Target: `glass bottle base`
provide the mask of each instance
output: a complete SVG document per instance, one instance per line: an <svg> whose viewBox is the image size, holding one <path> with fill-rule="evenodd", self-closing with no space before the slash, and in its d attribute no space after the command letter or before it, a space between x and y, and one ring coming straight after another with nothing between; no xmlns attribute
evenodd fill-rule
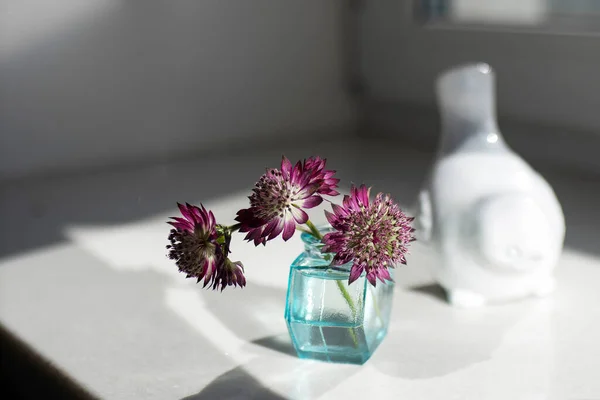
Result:
<svg viewBox="0 0 600 400"><path fill-rule="evenodd" d="M298 357L304 359L311 359L329 362L355 364L363 364L370 358L377 347L385 337L387 331L383 330L378 332L373 343L369 346L366 341L363 327L325 326L320 326L290 322L288 328Z"/></svg>
<svg viewBox="0 0 600 400"><path fill-rule="evenodd" d="M286 323L295 349L300 358L340 363L362 364L366 362L386 336L391 310L394 282L385 283L379 282L375 288L362 276L353 283L348 285L348 271L308 265L304 256L300 256L292 266L289 280L285 314Z"/></svg>

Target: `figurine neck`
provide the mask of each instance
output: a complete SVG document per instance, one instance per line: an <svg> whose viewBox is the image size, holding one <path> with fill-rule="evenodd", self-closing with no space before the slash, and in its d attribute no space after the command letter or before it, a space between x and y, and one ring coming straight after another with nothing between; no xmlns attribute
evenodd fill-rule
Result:
<svg viewBox="0 0 600 400"><path fill-rule="evenodd" d="M473 64L457 67L447 72L438 79L437 86L437 95L442 121L442 135L439 152L444 154L460 150L477 151L496 151L507 147L498 128L495 107L495 82L493 73L490 67L485 64Z"/></svg>

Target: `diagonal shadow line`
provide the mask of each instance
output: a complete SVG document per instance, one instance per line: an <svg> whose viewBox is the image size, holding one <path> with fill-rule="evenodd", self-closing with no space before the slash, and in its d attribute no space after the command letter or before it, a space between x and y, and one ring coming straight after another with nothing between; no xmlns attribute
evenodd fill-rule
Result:
<svg viewBox="0 0 600 400"><path fill-rule="evenodd" d="M439 284L433 283L429 283L431 284L426 284L409 287L407 289L408 291L421 293L434 298L442 302L447 303L447 296L445 291Z"/></svg>
<svg viewBox="0 0 600 400"><path fill-rule="evenodd" d="M289 356L296 357L297 354L292 344L288 333L285 334L275 335L261 338L251 341L252 343Z"/></svg>
<svg viewBox="0 0 600 400"><path fill-rule="evenodd" d="M0 324L0 386L6 395L5 389L9 392L11 398L21 398L32 399L45 398L68 399L80 399L84 400L97 399L94 396L38 354L30 347L19 339Z"/></svg>
<svg viewBox="0 0 600 400"><path fill-rule="evenodd" d="M262 384L248 373L241 365L224 373L215 379L202 390L198 393L184 398L181 400L207 400L222 399L227 400L236 399L243 400L247 399L266 400L285 400L285 398L262 385Z"/></svg>

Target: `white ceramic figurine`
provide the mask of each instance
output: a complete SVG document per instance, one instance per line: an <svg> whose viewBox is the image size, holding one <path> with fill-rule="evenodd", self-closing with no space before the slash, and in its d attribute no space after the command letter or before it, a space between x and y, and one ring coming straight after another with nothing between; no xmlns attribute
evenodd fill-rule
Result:
<svg viewBox="0 0 600 400"><path fill-rule="evenodd" d="M420 196L417 216L418 238L433 245L439 257L432 270L434 277L445 289L451 304L463 307L476 307L492 302L501 302L534 295L543 296L553 291L555 284L553 272L561 253L565 234L565 224L561 207L552 189L545 180L505 144L497 126L495 110L495 82L493 70L486 63L458 66L442 74L437 80L437 95L442 118L443 130L438 156Z"/></svg>

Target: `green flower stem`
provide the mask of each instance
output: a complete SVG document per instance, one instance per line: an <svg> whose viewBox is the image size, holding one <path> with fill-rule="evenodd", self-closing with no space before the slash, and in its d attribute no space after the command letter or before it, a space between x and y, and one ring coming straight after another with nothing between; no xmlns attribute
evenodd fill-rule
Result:
<svg viewBox="0 0 600 400"><path fill-rule="evenodd" d="M314 237L320 240L323 238L323 237L316 226L309 220L307 220L305 224L309 227L310 231Z"/></svg>
<svg viewBox="0 0 600 400"><path fill-rule="evenodd" d="M296 230L310 235L314 235L313 234L312 232L305 229L299 228L301 227L296 227Z"/></svg>
<svg viewBox="0 0 600 400"><path fill-rule="evenodd" d="M380 309L378 305L377 298L375 293L375 289L374 287L369 285L369 289L371 293L371 297L373 302L373 306L375 310L377 316L382 323L383 323L383 320L381 314Z"/></svg>
<svg viewBox="0 0 600 400"><path fill-rule="evenodd" d="M241 226L241 223L238 223L228 227L228 229L232 232L239 230Z"/></svg>
<svg viewBox="0 0 600 400"><path fill-rule="evenodd" d="M356 316L356 308L350 295L346 288L343 284L341 280L336 280L336 283L342 295L348 304L351 310L353 318L357 317Z"/></svg>
<svg viewBox="0 0 600 400"><path fill-rule="evenodd" d="M351 297L349 293L343 284L341 280L336 280L336 283L342 295L346 301L352 313L352 320L354 321L356 318L356 308ZM356 334L352 328L348 328L353 341L355 347L358 347L358 340Z"/></svg>
<svg viewBox="0 0 600 400"><path fill-rule="evenodd" d="M347 303L351 311L352 315L352 319L355 320L357 310L352 298L344 285L341 280L336 280L337 287ZM309 220L307 220L306 224L315 238L322 240L323 236L315 225ZM353 341L355 347L358 347L358 341L355 333L352 328L348 328Z"/></svg>

